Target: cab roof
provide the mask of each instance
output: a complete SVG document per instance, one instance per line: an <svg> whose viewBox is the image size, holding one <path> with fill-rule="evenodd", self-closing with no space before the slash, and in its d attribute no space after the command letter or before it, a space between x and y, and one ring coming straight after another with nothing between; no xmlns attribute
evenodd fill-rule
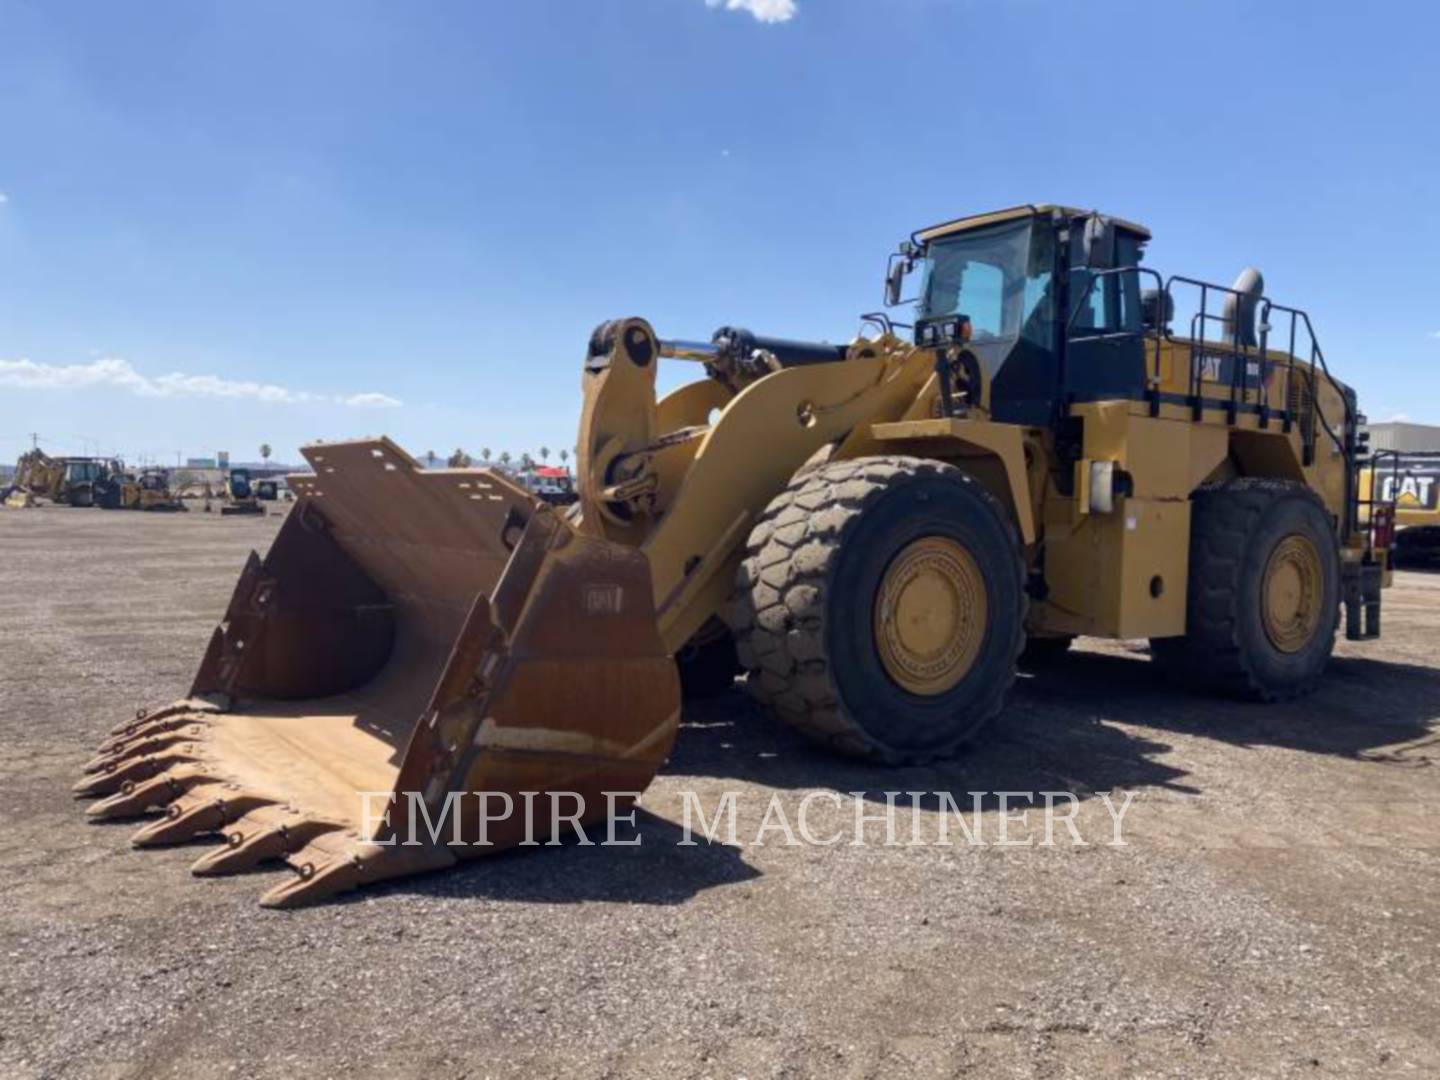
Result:
<svg viewBox="0 0 1440 1080"><path fill-rule="evenodd" d="M1084 217L1097 211L1087 210L1054 204L1024 204L1013 207L952 220L919 230L913 236L914 240L924 243L949 235L1020 218L1043 216ZM1118 218L1111 218L1117 227L1136 233L1148 241L1151 237L1150 231L1143 226Z"/></svg>

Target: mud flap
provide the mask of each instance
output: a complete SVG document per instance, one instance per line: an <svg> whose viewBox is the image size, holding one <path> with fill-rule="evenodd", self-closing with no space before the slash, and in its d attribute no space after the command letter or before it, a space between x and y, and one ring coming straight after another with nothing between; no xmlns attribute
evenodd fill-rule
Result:
<svg viewBox="0 0 1440 1080"><path fill-rule="evenodd" d="M280 859L297 873L261 898L269 906L295 906L370 882L446 866L603 820L635 800L668 756L680 717L679 677L658 636L648 563L634 548L577 533L544 504L490 473L474 470L426 471L387 440L307 448L316 476L291 479L301 497L266 558L249 561L197 674L190 698L121 725L102 746L76 792L102 798L88 809L97 819L162 812L133 838L141 846L219 832L225 845L195 863L196 874L231 873Z"/></svg>

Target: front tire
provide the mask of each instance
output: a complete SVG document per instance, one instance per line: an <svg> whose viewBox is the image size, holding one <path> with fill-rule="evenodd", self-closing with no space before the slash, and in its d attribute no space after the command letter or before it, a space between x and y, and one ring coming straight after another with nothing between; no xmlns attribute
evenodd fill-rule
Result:
<svg viewBox="0 0 1440 1080"><path fill-rule="evenodd" d="M952 755L1002 708L1025 637L1023 571L1018 540L1004 508L975 478L950 464L911 457L887 456L828 463L797 476L769 506L750 536L728 615L750 691L774 716L831 749L888 763L923 762Z"/></svg>
<svg viewBox="0 0 1440 1080"><path fill-rule="evenodd" d="M1190 686L1265 701L1287 700L1309 692L1315 687L1333 650L1340 600L1339 552L1333 523L1319 496L1302 484L1271 479L1243 478L1197 491L1193 499L1186 636L1151 640L1152 655Z"/></svg>

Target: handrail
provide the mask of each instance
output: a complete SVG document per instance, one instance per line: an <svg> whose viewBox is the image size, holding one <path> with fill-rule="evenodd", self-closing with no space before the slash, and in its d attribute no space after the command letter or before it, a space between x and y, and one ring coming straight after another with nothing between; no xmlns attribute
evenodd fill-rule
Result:
<svg viewBox="0 0 1440 1080"><path fill-rule="evenodd" d="M1297 320L1302 321L1310 342L1310 358L1308 378L1310 395L1310 415L1319 419L1321 426L1346 463L1345 522L1344 534L1348 536L1358 526L1358 457L1356 444L1358 423L1356 411L1345 389L1331 373L1308 314L1303 310L1276 304L1265 297L1260 313L1263 332L1268 340L1271 313L1277 311L1290 315L1291 326L1291 372L1294 364L1294 343ZM1319 403L1316 370L1317 359L1321 371L1340 399L1344 413L1343 434L1336 434ZM1310 454L1314 453L1313 423L1308 437Z"/></svg>
<svg viewBox="0 0 1440 1080"><path fill-rule="evenodd" d="M1268 338L1269 314L1274 311L1290 314L1292 322L1292 343L1294 334L1294 324L1297 317L1302 320L1311 343L1310 386L1312 408L1319 418L1323 428L1339 450L1349 456L1344 440L1334 432L1323 412L1318 406L1318 397L1316 389L1314 360L1318 359L1323 373L1340 398L1345 412L1345 427L1353 432L1355 425L1355 413L1342 386L1330 372L1307 313L1302 310L1276 304L1264 297L1260 324L1266 327L1265 332ZM1293 360L1293 347L1291 354Z"/></svg>
<svg viewBox="0 0 1440 1080"><path fill-rule="evenodd" d="M1357 444L1358 413L1343 385L1332 375L1307 312L1274 302L1269 298L1177 274L1166 279L1149 267L1130 266L1090 272L1089 282L1065 320L1066 341L1086 341L1114 335L1104 334L1070 337L1079 313L1089 299L1099 278L1124 273L1149 274L1158 285L1159 318L1153 330L1129 331L1125 334L1155 338L1154 385L1158 388L1163 341L1176 343L1167 314L1174 309L1174 286L1183 285L1200 289L1199 311L1191 316L1190 365L1188 396L1197 421L1204 414L1203 364L1197 364L1197 351L1214 344L1232 361L1228 415L1233 425L1241 404L1249 405L1249 364L1258 355L1257 402L1263 428L1270 416L1269 342L1273 312L1290 316L1290 342L1284 367L1286 400L1281 412L1284 433L1289 433L1300 412L1293 402L1297 331L1302 324L1310 343L1309 373L1303 376L1309 391L1308 422L1302 423L1302 439L1306 466L1313 464L1315 448L1314 418L1346 462L1345 535L1357 527L1359 458ZM1230 333L1212 344L1203 336L1209 322L1227 322L1224 315L1209 311L1209 295L1211 291L1240 299L1254 299L1259 342L1255 347L1240 342L1241 324L1237 318L1230 326ZM1342 432L1337 433L1319 402L1317 368L1339 396L1344 413ZM1158 414L1158 389L1149 391L1153 414Z"/></svg>
<svg viewBox="0 0 1440 1080"><path fill-rule="evenodd" d="M1358 485L1355 500L1357 512L1360 505L1369 507L1365 530L1366 550L1373 554L1375 547L1375 507L1384 506L1389 508L1392 527L1396 521L1397 515L1401 452L1394 449L1382 449L1371 452L1367 463L1370 471L1370 497L1362 502L1358 497ZM1390 478L1393 482L1388 500L1377 496L1381 459L1388 457L1392 460ZM1358 473L1361 466L1357 465L1356 471L1358 484Z"/></svg>
<svg viewBox="0 0 1440 1080"><path fill-rule="evenodd" d="M1208 343L1204 336L1204 330L1208 322L1226 323L1225 315L1208 313L1209 292L1213 291L1235 297L1239 300L1252 296L1233 288L1176 274L1166 281L1165 291L1173 306L1172 288L1176 283L1200 289L1200 310L1192 319L1192 340L1203 345ZM1227 407L1229 419L1233 425L1241 401L1248 403L1248 397L1242 387L1248 376L1248 365L1251 354L1250 348L1240 341L1240 325L1237 319L1231 327L1229 346L1233 357L1244 358L1245 365L1233 364L1231 375L1231 399ZM1202 412L1202 369L1195 367L1193 351L1189 387L1196 419ZM1262 342L1260 347L1261 371L1258 391L1264 415L1268 417L1269 401L1269 385L1263 374L1267 351ZM1195 329L1197 321L1199 326L1198 336ZM1223 337L1217 344L1225 345Z"/></svg>

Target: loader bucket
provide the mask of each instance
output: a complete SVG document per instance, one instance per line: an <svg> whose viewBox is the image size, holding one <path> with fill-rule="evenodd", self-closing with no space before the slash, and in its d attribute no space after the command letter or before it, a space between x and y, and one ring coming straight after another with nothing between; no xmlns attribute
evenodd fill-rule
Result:
<svg viewBox="0 0 1440 1080"><path fill-rule="evenodd" d="M137 846L180 842L202 834L217 833L222 844L194 863L195 874L224 874L283 859L297 873L262 896L262 904L295 906L370 882L446 866L593 823L633 803L667 757L679 720L678 674L658 636L648 563L636 549L580 533L538 500L488 470L425 470L384 439L305 448L315 475L290 478L298 500L264 560L251 555L186 699L139 715L112 731L76 788L96 819L157 815L132 838Z"/></svg>

